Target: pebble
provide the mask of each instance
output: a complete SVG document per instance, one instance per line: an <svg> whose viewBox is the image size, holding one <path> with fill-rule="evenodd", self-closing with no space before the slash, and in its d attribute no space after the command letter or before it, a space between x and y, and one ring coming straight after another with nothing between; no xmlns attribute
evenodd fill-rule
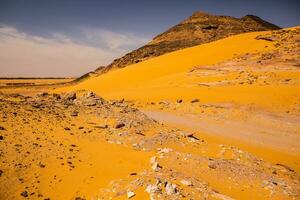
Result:
<svg viewBox="0 0 300 200"><path fill-rule="evenodd" d="M133 193L135 192L129 191L127 193L127 198L129 199L135 196L137 194Z"/></svg>
<svg viewBox="0 0 300 200"><path fill-rule="evenodd" d="M23 191L22 193L21 191L21 196L26 197L28 197L28 192L27 191Z"/></svg>
<svg viewBox="0 0 300 200"><path fill-rule="evenodd" d="M182 180L180 181L183 185L188 186L192 186L193 185L191 181L189 180Z"/></svg>
<svg viewBox="0 0 300 200"><path fill-rule="evenodd" d="M125 126L125 124L121 122L118 122L115 126L116 130L117 129L121 128Z"/></svg>

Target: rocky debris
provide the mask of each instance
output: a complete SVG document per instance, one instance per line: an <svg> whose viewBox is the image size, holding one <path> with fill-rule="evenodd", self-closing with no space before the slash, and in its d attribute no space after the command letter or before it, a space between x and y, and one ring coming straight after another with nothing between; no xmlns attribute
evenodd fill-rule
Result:
<svg viewBox="0 0 300 200"><path fill-rule="evenodd" d="M0 135L0 141L3 140L4 140L4 136Z"/></svg>
<svg viewBox="0 0 300 200"><path fill-rule="evenodd" d="M259 35L254 39L260 40L264 40L272 42L278 40L278 38L276 36L272 35Z"/></svg>
<svg viewBox="0 0 300 200"><path fill-rule="evenodd" d="M76 99L77 97L75 92L68 92L70 93L65 93L62 98L66 100L72 101Z"/></svg>
<svg viewBox="0 0 300 200"><path fill-rule="evenodd" d="M190 180L186 180L184 179L180 181L183 185L188 186L192 186L193 185L191 181Z"/></svg>
<svg viewBox="0 0 300 200"><path fill-rule="evenodd" d="M190 101L192 102L190 103L195 103L199 102L199 99L194 99Z"/></svg>
<svg viewBox="0 0 300 200"><path fill-rule="evenodd" d="M151 184L147 186L145 191L150 194L150 197L152 197L154 193L161 193L162 191L162 190L159 186L160 181L157 181L155 185L154 185Z"/></svg>
<svg viewBox="0 0 300 200"><path fill-rule="evenodd" d="M194 140L198 140L200 139L196 137L193 133L187 132L183 132L180 134L184 137Z"/></svg>
<svg viewBox="0 0 300 200"><path fill-rule="evenodd" d="M75 197L75 200L87 200L85 198L79 197Z"/></svg>
<svg viewBox="0 0 300 200"><path fill-rule="evenodd" d="M127 193L127 198L129 199L135 196L137 194L133 193L135 192L129 191Z"/></svg>
<svg viewBox="0 0 300 200"><path fill-rule="evenodd" d="M23 191L23 193L22 191L20 195L24 197L28 197L28 192L27 191Z"/></svg>
<svg viewBox="0 0 300 200"><path fill-rule="evenodd" d="M104 99L92 92L88 92L84 94L80 99L80 101L83 105L88 106L95 106L99 104L100 105L104 104L105 103L107 102Z"/></svg>
<svg viewBox="0 0 300 200"><path fill-rule="evenodd" d="M115 126L116 129L119 129L125 126L126 125L122 122L117 122Z"/></svg>
<svg viewBox="0 0 300 200"><path fill-rule="evenodd" d="M0 178L4 172L1 170L0 171Z"/></svg>
<svg viewBox="0 0 300 200"><path fill-rule="evenodd" d="M172 195L176 193L177 192L176 188L177 190L177 185L175 184L173 184L169 182L167 182L165 187L167 195Z"/></svg>
<svg viewBox="0 0 300 200"><path fill-rule="evenodd" d="M46 92L43 92L36 95L39 97L44 97L50 95Z"/></svg>
<svg viewBox="0 0 300 200"><path fill-rule="evenodd" d="M108 128L108 125L106 124L103 124L94 126L95 128L99 128L104 129Z"/></svg>
<svg viewBox="0 0 300 200"><path fill-rule="evenodd" d="M52 96L55 100L57 100L61 99L61 96L59 94L53 93Z"/></svg>
<svg viewBox="0 0 300 200"><path fill-rule="evenodd" d="M71 112L70 116L74 116L72 117L78 116L79 112L78 111L75 111Z"/></svg>
<svg viewBox="0 0 300 200"><path fill-rule="evenodd" d="M40 166L38 167L45 168L45 164L42 164L41 162L37 165Z"/></svg>
<svg viewBox="0 0 300 200"><path fill-rule="evenodd" d="M65 127L64 130L68 131L72 130L68 127Z"/></svg>
<svg viewBox="0 0 300 200"><path fill-rule="evenodd" d="M154 171L158 171L163 167L159 165L158 161L156 156L154 156L150 158L150 161L151 167Z"/></svg>
<svg viewBox="0 0 300 200"><path fill-rule="evenodd" d="M182 103L184 101L181 99L177 99L176 102L178 103Z"/></svg>
<svg viewBox="0 0 300 200"><path fill-rule="evenodd" d="M4 127L0 126L0 130L6 130Z"/></svg>

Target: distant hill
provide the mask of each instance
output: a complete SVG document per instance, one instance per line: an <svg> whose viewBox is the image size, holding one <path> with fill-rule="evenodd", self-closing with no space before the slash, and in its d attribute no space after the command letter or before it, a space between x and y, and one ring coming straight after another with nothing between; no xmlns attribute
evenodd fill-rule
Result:
<svg viewBox="0 0 300 200"><path fill-rule="evenodd" d="M97 75L115 68L120 68L152 58L181 49L207 43L234 35L242 33L257 31L276 30L281 28L253 15L247 15L241 18L236 18L228 16L221 16L213 15L198 11L191 16L157 36L146 45L127 54L120 58L114 60L112 63L105 67L102 66L95 70L93 74ZM89 73L81 77L83 78L88 77Z"/></svg>

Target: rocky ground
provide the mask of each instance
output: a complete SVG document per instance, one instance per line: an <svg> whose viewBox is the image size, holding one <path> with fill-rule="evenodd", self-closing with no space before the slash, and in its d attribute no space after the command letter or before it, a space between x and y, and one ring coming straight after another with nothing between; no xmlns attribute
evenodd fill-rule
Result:
<svg viewBox="0 0 300 200"><path fill-rule="evenodd" d="M209 141L203 137L201 132L193 132L170 127L151 119L134 107L139 107L131 102L121 101L107 101L91 92L85 93L80 91L76 93L55 94L41 93L35 96L25 96L18 94L1 94L0 99L1 120L0 135L0 199L141 199L296 199L300 199L300 177L298 172L291 167L280 163L273 164L235 146Z"/></svg>

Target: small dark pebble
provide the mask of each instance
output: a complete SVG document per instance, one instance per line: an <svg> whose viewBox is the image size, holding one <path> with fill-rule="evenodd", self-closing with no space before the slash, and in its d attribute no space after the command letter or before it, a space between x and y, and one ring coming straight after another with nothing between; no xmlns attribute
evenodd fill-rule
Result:
<svg viewBox="0 0 300 200"><path fill-rule="evenodd" d="M116 124L115 128L119 129L120 128L124 127L126 125L124 123L120 122Z"/></svg>
<svg viewBox="0 0 300 200"><path fill-rule="evenodd" d="M28 197L28 192L27 191L23 191L21 194L21 196L26 197Z"/></svg>

